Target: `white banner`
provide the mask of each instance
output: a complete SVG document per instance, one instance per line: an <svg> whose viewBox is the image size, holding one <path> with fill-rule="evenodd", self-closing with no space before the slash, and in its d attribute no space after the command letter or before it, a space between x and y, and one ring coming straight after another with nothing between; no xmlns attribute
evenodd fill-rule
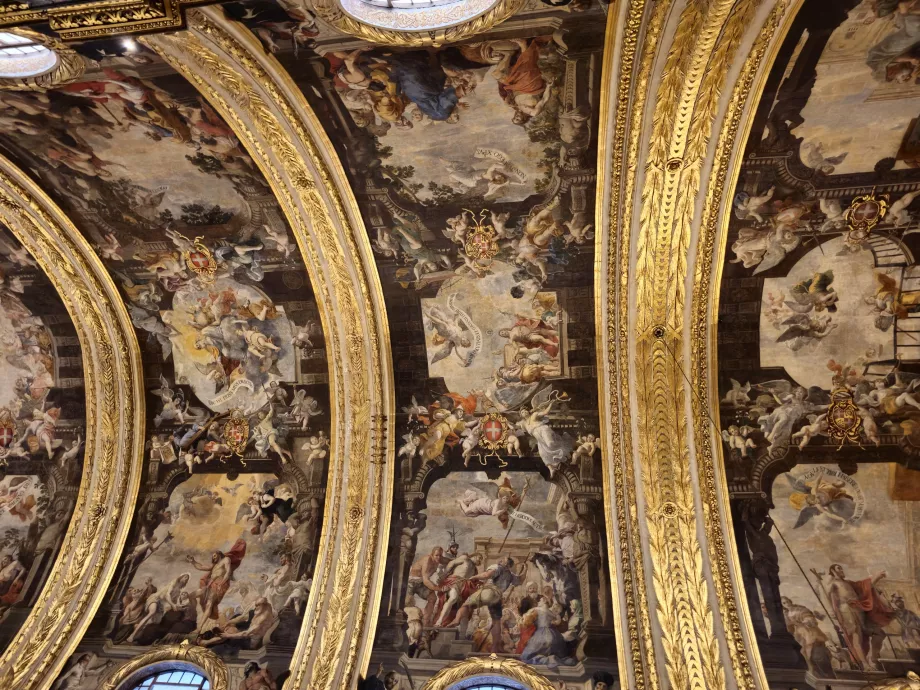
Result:
<svg viewBox="0 0 920 690"><path fill-rule="evenodd" d="M474 157L480 159L489 159L494 160L502 164L505 173L515 178L519 183L523 183L527 181L527 174L512 162L508 156L500 150L478 147L474 153Z"/></svg>
<svg viewBox="0 0 920 690"><path fill-rule="evenodd" d="M531 515L526 513L517 511L510 507L508 511L510 517L515 520L520 520L529 524L536 531L543 534L547 533L547 531L544 527L541 522Z"/></svg>
<svg viewBox="0 0 920 690"><path fill-rule="evenodd" d="M459 293L452 293L448 299L448 306L455 314L459 316L460 321L464 324L473 337L471 346L462 353L457 348L457 352L462 357L462 367L468 367L479 353L482 347L482 334L480 329L473 321L469 314L454 303Z"/></svg>
<svg viewBox="0 0 920 690"><path fill-rule="evenodd" d="M251 392L255 389L251 381L247 379L237 379L231 383L229 389L220 395L210 400L208 404L212 408L230 401L239 389L244 388Z"/></svg>

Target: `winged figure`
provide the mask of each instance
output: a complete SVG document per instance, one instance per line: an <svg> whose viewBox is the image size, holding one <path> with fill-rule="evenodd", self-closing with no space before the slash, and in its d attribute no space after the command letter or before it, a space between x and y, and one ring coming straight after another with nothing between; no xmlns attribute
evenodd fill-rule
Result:
<svg viewBox="0 0 920 690"><path fill-rule="evenodd" d="M791 295L795 301L786 301L786 305L795 312L805 314L813 310L817 312L823 311L836 312L839 296L831 285L834 279L833 270L828 270L823 272L816 273L809 279L800 282L791 289Z"/></svg>
<svg viewBox="0 0 920 690"><path fill-rule="evenodd" d="M911 222L911 216L907 209L917 196L920 195L920 190L906 193L891 205L888 210L888 219L892 221L895 227L901 227L907 225Z"/></svg>
<svg viewBox="0 0 920 690"><path fill-rule="evenodd" d="M801 480L787 472L783 474L794 491L789 498L789 502L800 513L794 528L799 528L818 515L825 515L840 523L846 523L853 516L855 508L855 499L845 490L846 482L822 474L812 481L806 482Z"/></svg>
<svg viewBox="0 0 920 690"><path fill-rule="evenodd" d="M805 165L825 174L829 175L833 173L837 165L841 164L848 154L848 151L834 156L826 156L821 142L813 143L809 142L801 145L801 152L802 160Z"/></svg>
<svg viewBox="0 0 920 690"><path fill-rule="evenodd" d="M771 220L773 227L758 229L747 227L739 229L738 237L732 245L732 249L736 257L730 263L742 263L745 268L752 268L756 267L755 274L768 270L779 264L787 254L797 248L801 242L801 237L792 231L791 227L786 223L778 223L775 218Z"/></svg>
<svg viewBox="0 0 920 690"><path fill-rule="evenodd" d="M514 489L509 478L505 476L500 484L496 482L475 482L470 484L476 488L467 489L463 495L457 502L465 517L496 516L503 528L507 528L509 520L509 509L517 508L522 500L519 495ZM491 496L492 490L496 493L495 498ZM483 492L483 488L487 489L489 493Z"/></svg>
<svg viewBox="0 0 920 690"><path fill-rule="evenodd" d="M817 229L818 233L842 229L846 223L845 211L838 200L823 197L819 199L819 207L821 211L825 215L825 219Z"/></svg>
<svg viewBox="0 0 920 690"><path fill-rule="evenodd" d="M794 352L801 349L810 343L826 337L839 325L831 322L831 317L827 315L813 317L806 314L795 314L781 323L783 326L787 326L786 330L777 338L775 342L783 342Z"/></svg>
<svg viewBox="0 0 920 690"><path fill-rule="evenodd" d="M426 311L429 329L434 331L431 340L432 344L440 347L434 353L430 363L434 364L446 358L455 352L463 367L469 366L470 362L463 359L459 351L460 347L464 349L471 347L472 343L468 326L463 322L460 314L450 315L441 307L434 305Z"/></svg>
<svg viewBox="0 0 920 690"><path fill-rule="evenodd" d="M746 382L743 387L740 382L734 379L730 379L732 387L730 391L726 392L722 402L738 407L744 407L750 400L749 394L752 388L750 382Z"/></svg>
<svg viewBox="0 0 920 690"><path fill-rule="evenodd" d="M736 216L740 219L745 220L750 217L762 223L764 219L760 214L764 207L773 197L776 188L772 185L763 195L753 196L743 191L736 194L733 201Z"/></svg>

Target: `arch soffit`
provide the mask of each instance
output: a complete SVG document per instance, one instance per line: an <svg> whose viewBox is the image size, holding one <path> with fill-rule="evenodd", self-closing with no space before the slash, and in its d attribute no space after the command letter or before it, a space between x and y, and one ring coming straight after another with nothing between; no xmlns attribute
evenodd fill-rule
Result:
<svg viewBox="0 0 920 690"><path fill-rule="evenodd" d="M708 415L710 294L699 292L710 279L712 236L731 203L722 193L745 113L768 53L777 46L801 2L794 0L766 3L755 0L728 0L707 4L634 1L623 6L615 36L621 37L607 80L619 101L607 106L610 120L603 132L599 173L609 196L598 208L598 252L604 259L598 278L599 367L603 370L601 398L608 401L606 438L613 466L616 532L623 552L620 577L626 591L624 616L631 653L620 676L624 687L640 688L688 681L709 687L734 682L740 687L766 686L744 601L736 586L737 562L720 502L725 480L720 464L713 459L713 437ZM644 571L642 556L654 568Z"/></svg>
<svg viewBox="0 0 920 690"><path fill-rule="evenodd" d="M312 110L288 74L244 26L228 21L218 7L189 11L187 32L141 38L190 81L227 121L270 184L297 239L318 301L329 352L332 434L327 499L316 572L305 615L305 625L293 657L288 689L347 687L369 655L383 571L392 499L392 478L386 467L394 460L393 430L395 403L388 327L380 282L358 208L335 151Z"/></svg>
<svg viewBox="0 0 920 690"><path fill-rule="evenodd" d="M81 346L86 387L86 438L84 467L77 503L57 561L30 615L0 659L0 679L9 686L25 690L49 685L81 638L103 596L126 539L139 486L144 450L145 408L140 351L131 321L116 287L93 250L63 212L20 170L0 155L0 221L8 227L46 273L66 307L77 332Z"/></svg>

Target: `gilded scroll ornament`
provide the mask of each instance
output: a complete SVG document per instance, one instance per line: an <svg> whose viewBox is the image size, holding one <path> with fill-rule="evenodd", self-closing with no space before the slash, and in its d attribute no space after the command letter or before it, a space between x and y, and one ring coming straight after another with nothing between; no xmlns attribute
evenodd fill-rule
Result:
<svg viewBox="0 0 920 690"><path fill-rule="evenodd" d="M422 690L446 690L459 681L478 676L495 676L507 678L523 684L531 690L555 690L554 685L542 675L526 664L515 659L498 657L495 653L488 657L482 656L476 657L445 667L434 676L423 686Z"/></svg>
<svg viewBox="0 0 920 690"><path fill-rule="evenodd" d="M100 690L118 690L125 686L131 687L135 683L144 679L148 674L161 670L168 670L171 663L191 664L201 670L210 683L211 690L230 690L228 669L222 659L214 652L203 647L191 645L186 641L180 644L156 646L146 652L132 658L117 668L100 686Z"/></svg>
<svg viewBox="0 0 920 690"><path fill-rule="evenodd" d="M845 387L837 387L831 393L831 402L827 410L828 435L839 443L839 449L847 442L860 444L860 434L862 426L862 420L857 407L854 402L852 392Z"/></svg>
<svg viewBox="0 0 920 690"><path fill-rule="evenodd" d="M7 686L23 690L49 686L81 638L105 592L125 542L140 481L144 445L143 436L145 412L140 354L133 327L115 286L91 248L67 218L30 179L7 160L0 157L0 222L9 228L47 274L69 312L81 342L86 393L87 425L84 472L75 510L60 552L70 556L58 559L32 611L0 659L0 676Z"/></svg>
<svg viewBox="0 0 920 690"><path fill-rule="evenodd" d="M187 251L183 252L182 256L188 268L198 276L198 280L204 283L209 283L213 282L217 271L217 263L208 247L203 244L203 236L198 236L188 243L193 246ZM177 233L181 237L187 241L189 239Z"/></svg>
<svg viewBox="0 0 920 690"><path fill-rule="evenodd" d="M248 419L238 410L233 410L228 421L222 426L222 438L224 442L229 448L232 453L242 458L249 441L250 435L250 427Z"/></svg>
<svg viewBox="0 0 920 690"><path fill-rule="evenodd" d="M868 195L856 196L844 213L848 229L846 241L848 245L859 245L867 239L872 230L888 213L888 194L876 195L874 188Z"/></svg>
<svg viewBox="0 0 920 690"><path fill-rule="evenodd" d="M389 476L380 457L393 458L392 421L371 452L371 421L378 413L391 421L392 392L383 387L392 385L385 311L367 237L340 167L333 167L336 155L303 97L289 82L274 58L265 55L257 40L243 29L225 22L217 11L205 10L189 13L190 32L174 36L157 36L143 39L200 90L226 120L268 180L297 239L315 289L330 359L331 396L333 416L327 509L312 590L305 615L307 621L294 654L288 688L338 688L348 686L356 672L357 658L370 643L366 628L371 599L376 601L385 559L376 557L389 519L392 496Z"/></svg>

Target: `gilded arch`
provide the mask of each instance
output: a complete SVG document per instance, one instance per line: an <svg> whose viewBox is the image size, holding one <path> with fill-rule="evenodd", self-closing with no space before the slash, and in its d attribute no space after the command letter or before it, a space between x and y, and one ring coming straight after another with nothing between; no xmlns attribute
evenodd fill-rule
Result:
<svg viewBox="0 0 920 690"><path fill-rule="evenodd" d="M330 472L323 534L314 582L304 617L311 622L304 628L292 662L291 688L337 688L349 684L364 663L375 613L372 604L378 597L392 496L392 476L386 466L393 463L393 391L388 329L378 280L358 212L338 161L309 106L281 67L244 28L223 18L220 10L206 9L189 13L189 31L180 35L147 37L143 40L196 86L229 123L268 180L296 236L317 291L323 325L331 355L332 438Z"/></svg>
<svg viewBox="0 0 920 690"><path fill-rule="evenodd" d="M191 664L200 669L210 682L211 690L230 690L229 676L227 668L220 656L205 648L184 643L155 647L144 653L134 657L122 664L111 673L100 686L101 690L122 690L122 688L130 688L129 681L138 682L143 679L146 673L152 673L158 670L168 670L170 664L181 662Z"/></svg>
<svg viewBox="0 0 920 690"><path fill-rule="evenodd" d="M89 623L120 556L129 526L140 477L145 413L139 351L134 330L115 287L92 250L69 220L30 179L5 159L0 159L0 218L28 250L53 282L76 326L83 350L87 397L87 434L84 473L76 509L60 552L69 556L58 560L33 611L0 660L0 678L18 688L40 687L51 682Z"/></svg>

